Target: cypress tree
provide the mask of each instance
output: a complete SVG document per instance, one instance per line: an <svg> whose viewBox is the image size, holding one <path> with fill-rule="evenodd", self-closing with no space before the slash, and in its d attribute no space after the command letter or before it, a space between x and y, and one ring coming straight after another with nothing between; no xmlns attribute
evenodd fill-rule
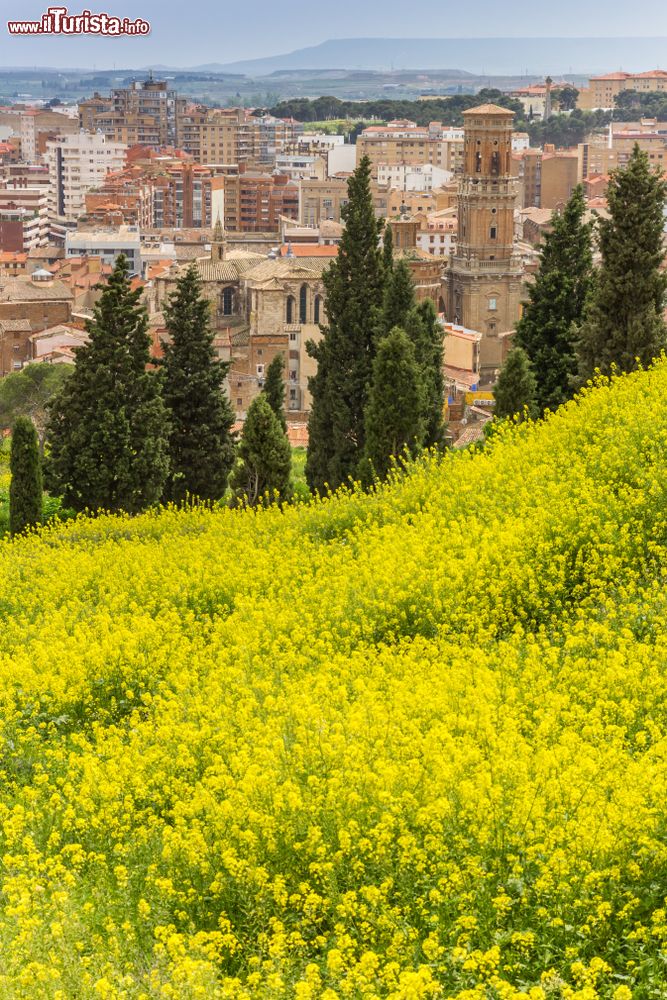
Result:
<svg viewBox="0 0 667 1000"><path fill-rule="evenodd" d="M283 432L287 432L287 426L284 407L285 397L285 385L283 377L284 367L284 357L280 352L273 359L267 368L263 391L269 404L279 421Z"/></svg>
<svg viewBox="0 0 667 1000"><path fill-rule="evenodd" d="M50 458L47 470L51 490L63 496L65 505L80 511L84 509L137 512L158 501L169 469L168 448L168 420L160 393L160 378L156 372L148 369L150 341L146 308L140 304L141 289L131 290L127 259L121 254L87 325L90 340L77 350L74 371L52 404L47 436Z"/></svg>
<svg viewBox="0 0 667 1000"><path fill-rule="evenodd" d="M405 328L408 315L415 306L414 282L409 268L405 260L399 259L394 265L392 270L386 278L383 303L379 326L379 337L384 337L396 326Z"/></svg>
<svg viewBox="0 0 667 1000"><path fill-rule="evenodd" d="M533 418L537 417L536 394L536 381L532 366L527 354L522 347L514 347L509 353L502 368L494 390L495 405L494 416L500 420L517 416L522 420L527 413L528 417Z"/></svg>
<svg viewBox="0 0 667 1000"><path fill-rule="evenodd" d="M337 257L323 275L327 298L327 324L320 343L308 343L308 352L317 363L317 373L308 380L312 397L306 476L311 490L324 491L326 483L333 489L355 474L364 449L365 440L364 413L371 379L377 316L382 306L384 286L384 266L379 240L382 225L375 216L370 187L370 160L364 156L348 182L348 202L341 213L346 224Z"/></svg>
<svg viewBox="0 0 667 1000"><path fill-rule="evenodd" d="M444 349L444 333L431 299L426 299L413 309L407 316L407 331L414 346L416 359L420 371L422 394L423 446L429 448L434 447L441 448L445 447L445 431L444 414L445 390L443 369Z"/></svg>
<svg viewBox="0 0 667 1000"><path fill-rule="evenodd" d="M162 495L165 501L182 502L188 495L204 500L218 500L224 495L229 475L234 462L235 448L232 432L234 417L224 386L229 365L217 359L213 345L214 333L211 327L209 302L203 297L196 268L193 264L178 280L175 291L164 308L167 330L171 339L163 343L163 397L170 419L169 446L170 470Z"/></svg>
<svg viewBox="0 0 667 1000"><path fill-rule="evenodd" d="M584 222L586 207L582 186L578 186L560 215L552 216L552 230L546 235L540 251L540 265L533 284L529 288L529 297L516 329L515 344L525 350L532 364L536 382L536 402L540 414L547 409L554 410L572 396L572 381L577 371L576 338L591 287L593 263L591 242L593 225Z"/></svg>
<svg viewBox="0 0 667 1000"><path fill-rule="evenodd" d="M16 419L12 433L10 459L11 480L9 491L9 525L11 534L18 534L42 521L42 476L37 432L31 420L25 416L21 416Z"/></svg>
<svg viewBox="0 0 667 1000"><path fill-rule="evenodd" d="M622 372L632 371L638 364L646 367L665 347L667 336L663 315L667 276L660 268L664 258L663 235L667 185L659 173L651 168L648 155L635 146L626 168L612 172L607 194L610 218L599 221L601 265L583 322L579 344L579 371L582 382L590 377L596 368L608 375L613 365Z"/></svg>
<svg viewBox="0 0 667 1000"><path fill-rule="evenodd" d="M379 344L377 354L374 360L371 386L366 411L366 439L364 461L360 468L362 479L367 479L367 468L369 464L377 475L384 479L391 466L391 458L401 458L406 448L413 454L417 452L423 440L421 373L416 359L414 346L404 330L396 327Z"/></svg>
<svg viewBox="0 0 667 1000"><path fill-rule="evenodd" d="M248 410L238 450L238 463L231 475L230 484L237 503L254 506L266 499L284 501L290 499L291 451L289 442L265 394L261 393L254 400Z"/></svg>
<svg viewBox="0 0 667 1000"><path fill-rule="evenodd" d="M385 281L389 279L394 267L393 242L393 232L390 226L385 219L384 227L382 231L382 255L384 275Z"/></svg>

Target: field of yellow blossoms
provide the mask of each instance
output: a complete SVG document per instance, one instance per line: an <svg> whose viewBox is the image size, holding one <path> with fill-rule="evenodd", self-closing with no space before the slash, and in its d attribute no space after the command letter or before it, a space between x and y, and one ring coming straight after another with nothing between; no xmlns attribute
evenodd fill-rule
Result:
<svg viewBox="0 0 667 1000"><path fill-rule="evenodd" d="M667 362L591 391L540 426L518 426L496 436L485 452L422 461L401 480L371 496L342 495L308 506L250 512L198 510L73 522L0 547L0 688L2 731L0 795L0 997L4 1000L148 1000L153 998L255 1000L431 1000L648 1000L667 997Z"/></svg>

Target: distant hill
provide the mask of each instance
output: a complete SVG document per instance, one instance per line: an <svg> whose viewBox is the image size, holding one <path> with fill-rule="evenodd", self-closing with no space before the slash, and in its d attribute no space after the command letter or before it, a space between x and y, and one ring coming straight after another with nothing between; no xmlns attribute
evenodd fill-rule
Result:
<svg viewBox="0 0 667 1000"><path fill-rule="evenodd" d="M611 38L482 38L406 39L370 38L332 39L317 45L270 57L194 67L200 71L244 73L253 76L264 76L280 70L339 68L378 70L395 69L443 69L456 66L471 73L486 75L519 74L525 71L530 75L578 73L601 73L622 67L630 72L654 68L665 62L667 38Z"/></svg>

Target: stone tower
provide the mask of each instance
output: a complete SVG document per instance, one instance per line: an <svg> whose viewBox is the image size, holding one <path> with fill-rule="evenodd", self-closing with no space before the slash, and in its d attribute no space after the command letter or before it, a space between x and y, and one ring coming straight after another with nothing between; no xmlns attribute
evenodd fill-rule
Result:
<svg viewBox="0 0 667 1000"><path fill-rule="evenodd" d="M459 185L457 247L450 260L446 278L446 314L449 321L482 333L480 348L480 382L492 384L503 361L504 334L513 330L520 314L522 266L514 251L515 182L511 176L512 129L514 113L504 108L488 104L464 111L464 173Z"/></svg>
<svg viewBox="0 0 667 1000"><path fill-rule="evenodd" d="M224 261L226 253L226 234L223 228L219 213L212 234L210 259L214 262L220 262Z"/></svg>

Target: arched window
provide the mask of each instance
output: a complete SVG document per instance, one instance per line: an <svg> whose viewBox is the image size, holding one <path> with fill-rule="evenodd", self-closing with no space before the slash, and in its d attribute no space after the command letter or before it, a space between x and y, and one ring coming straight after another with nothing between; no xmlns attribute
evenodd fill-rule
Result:
<svg viewBox="0 0 667 1000"><path fill-rule="evenodd" d="M476 172L481 174L482 168L482 156L481 152L476 152Z"/></svg>
<svg viewBox="0 0 667 1000"><path fill-rule="evenodd" d="M500 173L500 155L498 151L493 151L491 159L491 172L492 176L498 176Z"/></svg>
<svg viewBox="0 0 667 1000"><path fill-rule="evenodd" d="M307 285L303 284L300 289L299 304L299 320L301 324L307 324Z"/></svg>
<svg viewBox="0 0 667 1000"><path fill-rule="evenodd" d="M230 286L223 289L222 298L222 311L224 316L228 316L232 315L233 309L233 290Z"/></svg>
<svg viewBox="0 0 667 1000"><path fill-rule="evenodd" d="M314 302L314 323L316 324L321 322L321 305L322 297L316 294Z"/></svg>
<svg viewBox="0 0 667 1000"><path fill-rule="evenodd" d="M286 324L293 324L295 320L294 318L295 308L295 301L294 297L290 295L287 299L286 306Z"/></svg>

